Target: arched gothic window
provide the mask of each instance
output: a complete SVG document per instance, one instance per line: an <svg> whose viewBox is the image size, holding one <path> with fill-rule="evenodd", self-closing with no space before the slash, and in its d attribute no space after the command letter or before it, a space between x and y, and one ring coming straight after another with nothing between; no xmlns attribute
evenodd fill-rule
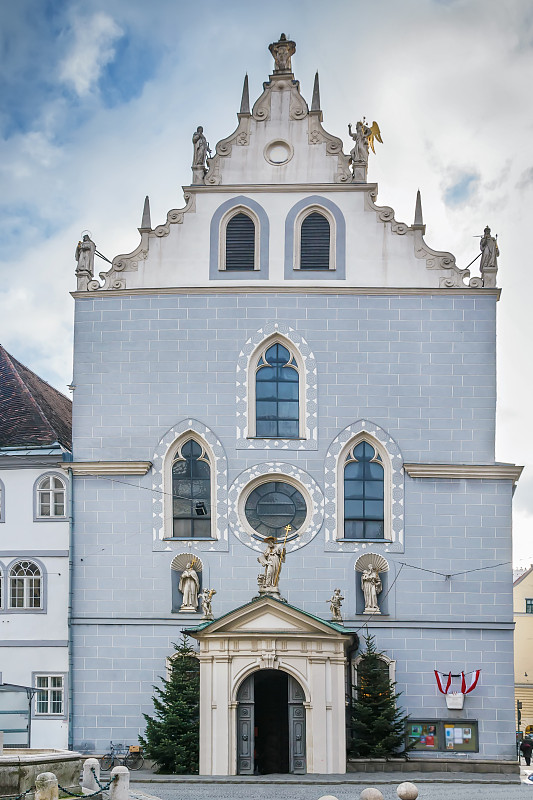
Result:
<svg viewBox="0 0 533 800"><path fill-rule="evenodd" d="M54 475L46 475L37 483L37 516L41 518L64 517L66 512L65 503L66 491L66 487L64 482L61 478Z"/></svg>
<svg viewBox="0 0 533 800"><path fill-rule="evenodd" d="M289 439L300 438L300 380L299 367L292 352L283 344L276 342L267 348L261 355L257 363L255 387L255 436L261 438L274 438Z"/></svg>
<svg viewBox="0 0 533 800"><path fill-rule="evenodd" d="M255 270L256 241L256 227L252 218L240 210L238 213L231 217L227 223L225 231L225 269L233 271Z"/></svg>
<svg viewBox="0 0 533 800"><path fill-rule="evenodd" d="M9 607L15 609L37 609L42 608L42 574L40 569L34 562L23 560L14 564L9 571Z"/></svg>
<svg viewBox="0 0 533 800"><path fill-rule="evenodd" d="M211 466L209 456L203 446L194 439L189 439L178 448L172 464L172 493L173 537L185 539L196 538L211 538Z"/></svg>
<svg viewBox="0 0 533 800"><path fill-rule="evenodd" d="M381 539L385 538L384 519L384 467L382 458L372 444L364 440L353 446L346 454L343 473L344 485L344 539Z"/></svg>
<svg viewBox="0 0 533 800"><path fill-rule="evenodd" d="M314 211L304 218L301 224L300 233L300 270L330 270L330 223L324 214Z"/></svg>

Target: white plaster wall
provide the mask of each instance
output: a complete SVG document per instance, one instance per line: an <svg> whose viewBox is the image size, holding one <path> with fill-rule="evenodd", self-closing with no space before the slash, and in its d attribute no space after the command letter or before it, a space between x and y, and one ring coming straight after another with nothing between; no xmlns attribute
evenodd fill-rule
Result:
<svg viewBox="0 0 533 800"><path fill-rule="evenodd" d="M357 186L349 185L335 191L325 186L323 190L311 191L337 204L346 220L346 279L325 279L294 280L284 278L285 246L285 220L291 208L299 201L309 196L309 192L273 188L269 191L254 191L254 187L248 187L238 194L252 199L263 207L269 219L269 280L253 280L253 286L292 285L303 291L307 286L404 287L438 288L440 277L449 277L449 270L427 270L425 259L415 257L415 232L410 230L401 235L393 232L391 223L379 221L377 212L365 206L365 191ZM241 286L251 282L244 273L240 279L209 280L210 247L210 225L214 212L226 201L235 197L237 192L203 189L196 193L196 210L185 213L183 223L170 225L170 234L164 237L150 236L147 258L138 260L138 270L119 273L129 288L192 286Z"/></svg>
<svg viewBox="0 0 533 800"><path fill-rule="evenodd" d="M0 525L0 553L6 550L33 550L68 550L68 520L33 522L33 489L35 481L41 476L51 471L61 474L61 469L45 469L20 468L22 469L0 469L0 479L4 482L5 492L5 522Z"/></svg>

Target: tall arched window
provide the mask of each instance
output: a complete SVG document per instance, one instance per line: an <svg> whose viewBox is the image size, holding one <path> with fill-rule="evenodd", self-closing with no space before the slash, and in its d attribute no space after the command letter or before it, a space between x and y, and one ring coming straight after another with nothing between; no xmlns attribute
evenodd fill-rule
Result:
<svg viewBox="0 0 533 800"><path fill-rule="evenodd" d="M300 438L300 410L299 369L294 356L282 343L274 343L263 352L257 364L255 391L255 436L262 438Z"/></svg>
<svg viewBox="0 0 533 800"><path fill-rule="evenodd" d="M15 609L38 609L42 607L42 576L40 568L34 562L23 560L14 564L9 571L9 607Z"/></svg>
<svg viewBox="0 0 533 800"><path fill-rule="evenodd" d="M65 503L66 489L64 481L61 478L54 475L46 475L37 483L37 516L42 518L59 517L64 517L66 512Z"/></svg>
<svg viewBox="0 0 533 800"><path fill-rule="evenodd" d="M330 224L328 218L315 210L304 218L301 224L300 233L300 270L330 270Z"/></svg>
<svg viewBox="0 0 533 800"><path fill-rule="evenodd" d="M240 211L228 220L225 230L225 269L233 271L246 271L255 269L256 249L256 227L252 218L248 215Z"/></svg>
<svg viewBox="0 0 533 800"><path fill-rule="evenodd" d="M363 440L353 446L347 453L344 464L344 539L381 539L385 538L384 521L384 468L382 458L375 448L368 442Z"/></svg>
<svg viewBox="0 0 533 800"><path fill-rule="evenodd" d="M211 538L211 467L209 457L204 448L194 439L189 439L179 447L172 464L172 495L173 537L186 539L195 538Z"/></svg>

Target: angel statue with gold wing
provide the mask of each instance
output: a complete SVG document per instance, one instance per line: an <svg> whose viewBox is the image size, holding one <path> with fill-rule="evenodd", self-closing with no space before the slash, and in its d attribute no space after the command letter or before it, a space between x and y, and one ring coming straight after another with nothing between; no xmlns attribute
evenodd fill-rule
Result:
<svg viewBox="0 0 533 800"><path fill-rule="evenodd" d="M368 165L369 148L375 155L374 141L376 140L383 144L378 123L375 120L369 128L365 123L365 119L363 116L363 120L357 122L355 133L352 132L352 124L347 125L350 137L356 142L350 153L351 161L353 165Z"/></svg>

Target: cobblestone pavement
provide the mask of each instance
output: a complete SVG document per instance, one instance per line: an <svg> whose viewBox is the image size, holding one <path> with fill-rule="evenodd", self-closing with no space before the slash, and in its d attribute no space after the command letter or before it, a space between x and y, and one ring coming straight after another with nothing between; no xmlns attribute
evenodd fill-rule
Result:
<svg viewBox="0 0 533 800"><path fill-rule="evenodd" d="M370 781L364 785L290 784L227 784L159 783L135 784L134 790L142 800L141 793L164 800L317 800L325 795L332 795L339 800L358 800L361 792L366 786L377 786L382 793L385 800L398 800L396 785L378 785ZM419 800L516 800L524 800L529 796L533 799L533 785L517 784L460 784L418 783Z"/></svg>

